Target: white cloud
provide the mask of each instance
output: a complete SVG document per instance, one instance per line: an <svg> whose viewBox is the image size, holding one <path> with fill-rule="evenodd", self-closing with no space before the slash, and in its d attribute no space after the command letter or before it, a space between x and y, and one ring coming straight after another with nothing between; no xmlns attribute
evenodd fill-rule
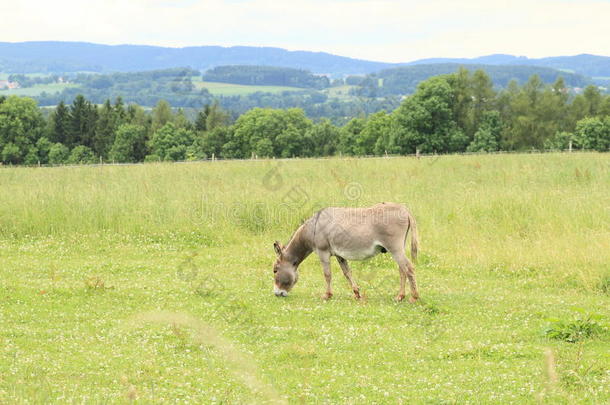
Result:
<svg viewBox="0 0 610 405"><path fill-rule="evenodd" d="M112 44L129 43L174 46L207 45L257 45L330 52L360 58L391 61L406 61L424 57L447 56L473 56L502 52L534 57L582 53L610 54L610 23L610 1L590 1L542 0L534 2L524 0L502 1L465 0L461 1L440 0L428 1L372 0L293 0L281 2L274 0L205 0L132 0L128 2L116 0L58 0L52 1L23 0L18 2L0 4L0 13L3 23L0 27L0 41L51 40L87 41Z"/></svg>

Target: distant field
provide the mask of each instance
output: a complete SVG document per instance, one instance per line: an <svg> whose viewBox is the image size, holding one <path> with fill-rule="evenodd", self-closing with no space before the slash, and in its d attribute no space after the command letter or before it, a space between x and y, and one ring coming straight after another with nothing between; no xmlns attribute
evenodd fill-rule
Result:
<svg viewBox="0 0 610 405"><path fill-rule="evenodd" d="M358 87L359 86L349 85L342 85L344 86L331 87L323 91L331 98L337 98L342 99L354 97L349 94L349 93L351 89Z"/></svg>
<svg viewBox="0 0 610 405"><path fill-rule="evenodd" d="M229 83L213 82L193 81L193 82L197 88L206 88L210 93L214 95L237 96L245 95L258 92L279 93L286 91L299 91L304 89L294 87L280 86L268 86L246 85L233 84Z"/></svg>
<svg viewBox="0 0 610 405"><path fill-rule="evenodd" d="M531 155L490 155L356 159L227 161L175 164L40 168L0 168L0 404L84 403L351 404L610 404L610 332L597 328L610 318L610 154L591 153ZM382 201L405 202L417 218L421 244L417 273L422 300L416 304L393 302L400 276L389 254L351 265L365 298L356 302L335 260L332 264L335 297L327 303L320 298L326 284L315 254L301 265L299 282L289 297L281 299L272 295L273 240L286 241L302 220L324 206L363 206ZM569 335L553 338L546 332L549 328Z"/></svg>
<svg viewBox="0 0 610 405"><path fill-rule="evenodd" d="M25 76L30 77L44 77L52 75L53 74L47 73L24 73ZM5 80L13 73L10 73L0 72L0 80Z"/></svg>
<svg viewBox="0 0 610 405"><path fill-rule="evenodd" d="M34 86L34 87L5 90L0 90L0 95L4 95L7 96L12 95L27 96L32 97L39 96L43 92L51 94L58 92L60 92L64 89L70 87L79 87L75 84L54 83L52 84L43 84Z"/></svg>

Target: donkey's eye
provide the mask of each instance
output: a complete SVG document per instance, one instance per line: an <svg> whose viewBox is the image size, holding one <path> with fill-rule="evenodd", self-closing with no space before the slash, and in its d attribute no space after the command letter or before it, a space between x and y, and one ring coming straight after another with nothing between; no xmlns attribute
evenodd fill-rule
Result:
<svg viewBox="0 0 610 405"><path fill-rule="evenodd" d="M278 272L277 271L279 270L275 269L273 271L274 274Z"/></svg>

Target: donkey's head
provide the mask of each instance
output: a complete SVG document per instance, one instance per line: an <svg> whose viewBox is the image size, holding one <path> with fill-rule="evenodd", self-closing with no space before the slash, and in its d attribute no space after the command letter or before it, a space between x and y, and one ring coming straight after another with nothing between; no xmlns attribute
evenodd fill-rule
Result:
<svg viewBox="0 0 610 405"><path fill-rule="evenodd" d="M281 245L277 240L274 244L274 249L277 255L277 258L273 266L274 280L274 292L276 296L287 296L289 291L291 290L298 280L298 270L297 272L298 263L289 259L285 254L284 246Z"/></svg>

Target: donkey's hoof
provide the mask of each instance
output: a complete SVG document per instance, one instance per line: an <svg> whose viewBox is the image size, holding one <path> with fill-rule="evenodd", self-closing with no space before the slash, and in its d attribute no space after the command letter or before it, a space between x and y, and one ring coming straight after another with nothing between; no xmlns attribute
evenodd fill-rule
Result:
<svg viewBox="0 0 610 405"><path fill-rule="evenodd" d="M354 292L354 296L356 300L362 299L361 298L361 297L360 293L358 289L355 289Z"/></svg>
<svg viewBox="0 0 610 405"><path fill-rule="evenodd" d="M419 299L419 296L412 296L409 298L409 302L413 304L414 303Z"/></svg>
<svg viewBox="0 0 610 405"><path fill-rule="evenodd" d="M331 292L327 292L323 294L322 297L323 300L330 300L328 299L332 298L333 294Z"/></svg>
<svg viewBox="0 0 610 405"><path fill-rule="evenodd" d="M395 298L396 301L399 302L403 301L405 297L405 294L398 294Z"/></svg>

